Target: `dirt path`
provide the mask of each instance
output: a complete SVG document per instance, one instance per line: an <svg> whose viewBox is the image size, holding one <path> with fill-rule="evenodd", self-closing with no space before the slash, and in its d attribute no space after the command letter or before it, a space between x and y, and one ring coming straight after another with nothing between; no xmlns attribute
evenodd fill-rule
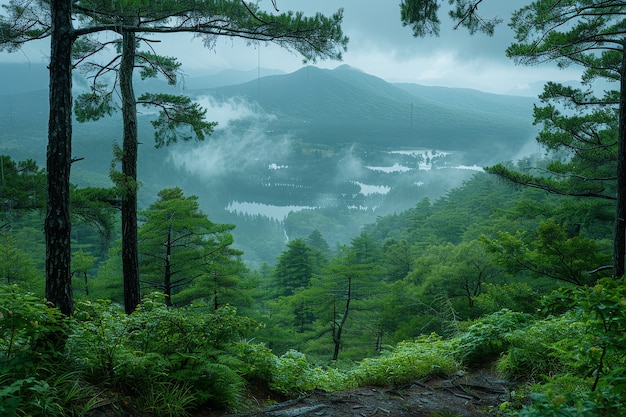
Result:
<svg viewBox="0 0 626 417"><path fill-rule="evenodd" d="M245 414L200 414L196 417L358 417L384 416L397 417L407 416L442 417L464 416L469 417L495 415L500 404L509 399L509 393L515 385L507 381L497 379L490 371L480 371L459 374L452 377L437 377L396 388L366 387L333 393L316 391L297 399L286 401Z"/></svg>

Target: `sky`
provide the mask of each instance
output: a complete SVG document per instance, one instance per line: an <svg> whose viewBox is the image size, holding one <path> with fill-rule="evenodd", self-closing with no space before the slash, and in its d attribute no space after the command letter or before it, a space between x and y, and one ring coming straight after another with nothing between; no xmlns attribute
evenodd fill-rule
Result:
<svg viewBox="0 0 626 417"><path fill-rule="evenodd" d="M508 24L512 12L529 2L522 0L484 0L479 7L479 14L487 18L498 17L503 20L492 37L481 34L471 35L463 28L453 30L454 23L443 13L441 17L441 32L439 37L413 38L411 27L403 27L400 20L399 1L363 0L275 0L281 12L288 10L301 11L308 15L320 12L329 16L340 7L344 9L343 31L351 39L342 62L322 61L314 64L324 68L333 68L344 63L390 82L409 82L426 85L471 88L494 93L536 96L547 80L564 82L579 79L580 75L578 69L560 70L553 64L529 67L517 65L504 55L506 47L514 41L513 33ZM292 72L302 67L302 57L273 46L244 47L229 40L218 41L215 51L203 51L196 48L201 46L200 39L191 41L194 48L176 54L189 71L206 66L222 68L254 69L258 66ZM260 5L271 7L271 0L261 0ZM188 45L189 37L181 38L180 45Z"/></svg>
<svg viewBox="0 0 626 417"><path fill-rule="evenodd" d="M369 0L274 0L280 12L291 10L304 12L306 16L320 12L328 16L341 7L344 11L343 31L351 39L341 61L319 61L313 64L323 68L332 68L346 64L390 82L410 82L424 85L469 88L500 94L536 96L546 81L566 82L580 79L580 72L575 68L562 70L551 64L530 67L517 65L505 56L505 49L514 39L508 24L512 12L525 4L526 0L486 0L480 3L478 13L486 18L498 17L503 20L492 38L482 34L471 35L463 28L453 30L454 23L443 12L441 16L441 32L439 37L414 38L411 29L401 25L399 1ZM206 74L225 69L254 70L260 67L292 72L303 66L302 57L273 45L247 45L242 41L224 38L217 41L212 51L204 48L202 41L187 34L161 37L163 41L156 45L158 53L177 57L182 64L182 70L190 76ZM0 53L0 61L44 63L49 52L49 45L43 42L36 45L30 45L22 51L14 54ZM269 10L273 8L271 0L259 0L259 6Z"/></svg>

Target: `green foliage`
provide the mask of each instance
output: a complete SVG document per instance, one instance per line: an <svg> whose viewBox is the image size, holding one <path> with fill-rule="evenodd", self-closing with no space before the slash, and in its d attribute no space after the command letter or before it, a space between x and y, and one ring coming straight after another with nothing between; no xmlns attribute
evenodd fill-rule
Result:
<svg viewBox="0 0 626 417"><path fill-rule="evenodd" d="M8 234L7 232L0 232L0 278L5 285L19 284L22 288L34 289L38 287L37 281L42 279L42 273L35 268L33 260L22 250L17 245L17 241L16 236Z"/></svg>
<svg viewBox="0 0 626 417"><path fill-rule="evenodd" d="M462 318L470 318L477 315L476 311L472 312L476 297L482 293L484 284L497 279L503 276L503 270L492 260L490 255L477 240L467 241L456 245L450 244L438 246L430 246L415 263L415 268L407 278L420 282L420 286L424 294L424 301L443 295L447 298L456 300L455 307L457 311L463 311Z"/></svg>
<svg viewBox="0 0 626 417"><path fill-rule="evenodd" d="M112 146L113 158L110 165L109 176L115 187L117 194L124 197L128 195L136 194L141 183L123 172L119 171L118 166L122 161L124 157L124 152L117 142L114 142Z"/></svg>
<svg viewBox="0 0 626 417"><path fill-rule="evenodd" d="M64 319L57 310L47 306L44 300L31 294L22 292L17 285L8 286L2 285L0 289L0 294L3 302L0 306L0 352L2 360L1 366L5 372L9 369L22 375L26 375L36 367L36 363L43 357L46 361L52 362L60 354L59 347L63 345L64 334L66 330L66 324Z"/></svg>
<svg viewBox="0 0 626 417"><path fill-rule="evenodd" d="M270 388L288 395L297 395L317 389L328 391L334 391L347 388L349 382L341 372L330 369L324 370L309 363L305 355L300 352L291 349L279 357L274 357L272 363L272 378L270 382Z"/></svg>
<svg viewBox="0 0 626 417"><path fill-rule="evenodd" d="M511 337L515 331L525 327L531 323L531 316L506 309L478 319L472 322L466 322L462 333L454 339L459 357L463 363L469 365L485 363L493 360L498 357L510 347L511 341Z"/></svg>
<svg viewBox="0 0 626 417"><path fill-rule="evenodd" d="M105 249L112 238L115 230L116 220L117 214L121 201L116 189L112 188L82 187L81 188L72 185L70 198L72 221L75 228L79 226L84 228L88 228L97 233L99 238L99 245L92 250L95 252Z"/></svg>
<svg viewBox="0 0 626 417"><path fill-rule="evenodd" d="M164 75L167 80L169 85L175 85L177 82L177 73L179 72L181 65L174 57L166 57L157 55L151 52L143 51L135 57L140 70L140 75L142 79L152 78L156 78L160 75ZM205 111L202 115L206 113Z"/></svg>
<svg viewBox="0 0 626 417"><path fill-rule="evenodd" d="M603 416L620 415L626 386L626 369L623 363L624 357L623 346L626 327L626 295L624 280L602 279L594 287L578 288L558 291L548 301L553 304L560 303L570 311L558 316L551 316L516 331L510 336L511 348L503 356L497 367L507 375L531 377L542 382L532 385L532 404L522 409L518 415L531 416Z"/></svg>
<svg viewBox="0 0 626 417"><path fill-rule="evenodd" d="M401 21L404 26L411 26L415 37L423 37L427 35L439 35L440 21L438 15L439 9L442 2L431 0L403 0L400 5L401 9ZM456 22L455 29L461 26L466 27L472 34L476 32L483 32L487 34L492 35L497 24L501 23L501 19L497 18L490 19L483 17L478 14L478 6L481 1L471 0L448 0L448 3L456 5L449 13L450 18Z"/></svg>
<svg viewBox="0 0 626 417"><path fill-rule="evenodd" d="M568 234L564 226L559 224L553 219L549 219L540 223L533 241L526 234L518 232L514 234L503 232L498 233L497 238L491 239L484 236L480 239L490 252L495 254L500 264L507 268L511 272L528 271L535 277L545 277L576 285L586 285L592 283L598 278L589 272L605 265L610 261L610 256L602 251L596 241L582 236Z"/></svg>
<svg viewBox="0 0 626 417"><path fill-rule="evenodd" d="M167 417L190 416L189 410L193 408L197 401L191 388L183 384L181 385L168 382L159 382L148 385L140 399L140 408L149 415L157 417Z"/></svg>
<svg viewBox="0 0 626 417"><path fill-rule="evenodd" d="M113 92L107 90L107 85L105 84L96 82L91 86L92 92L80 94L75 100L74 107L74 113L78 122L95 121L107 116L110 116L118 109L113 101Z"/></svg>
<svg viewBox="0 0 626 417"><path fill-rule="evenodd" d="M304 239L299 238L289 242L285 251L279 256L275 271L276 280L277 294L287 296L292 295L297 291L301 290L309 286L312 277L317 268L312 249L306 243Z"/></svg>
<svg viewBox="0 0 626 417"><path fill-rule="evenodd" d="M35 161L30 159L22 161L16 162L6 155L0 155L0 198L3 203L1 212L2 216L2 220L8 220L14 215L14 211L27 210L40 210L45 206L46 198L45 189L46 179L46 175L44 170L38 167Z"/></svg>
<svg viewBox="0 0 626 417"><path fill-rule="evenodd" d="M377 358L367 358L361 362L353 375L360 385L366 385L370 384L382 386L405 384L420 378L436 374L452 375L460 369L460 365L455 358L453 346L447 341L435 335L421 337L413 341L406 341L400 343L390 351Z"/></svg>
<svg viewBox="0 0 626 417"><path fill-rule="evenodd" d="M142 225L139 230L139 248L142 256L141 269L145 280L151 287L162 289L168 298L168 304L180 303L187 304L194 300L203 298L211 300L216 310L227 302L222 299L226 293L232 301L241 301L232 290L240 287L241 280L240 275L246 270L240 259L241 252L232 248L234 242L231 232L235 226L226 224L216 224L210 221L200 209L196 196L184 196L180 188L163 189L159 193L159 199L142 212Z"/></svg>
<svg viewBox="0 0 626 417"><path fill-rule="evenodd" d="M508 345L507 351L503 354L498 362L497 367L499 374L506 378L523 378L528 380L537 379L542 375L555 375L571 371L575 365L568 360L562 345L564 340L579 340L583 338L587 329L583 323L578 322L570 314L533 321L529 326L521 326L511 332L506 336Z"/></svg>
<svg viewBox="0 0 626 417"><path fill-rule="evenodd" d="M530 285L524 282L514 282L509 284L492 284L486 283L481 294L476 297L476 304L482 313L488 315L504 309L532 314L539 308L539 301L537 293Z"/></svg>
<svg viewBox="0 0 626 417"><path fill-rule="evenodd" d="M169 309L161 301L163 295L155 295L146 299L130 317L115 309L108 302L82 302L77 305L77 323L68 342L68 347L77 366L91 382L103 381L124 393L135 395L146 408L160 415L173 415L193 405L208 403L223 407L233 407L238 402L244 387L244 383L238 372L221 361L231 362L222 350L236 341L256 325L246 317L237 317L234 309L227 307L210 314L202 304L181 309ZM172 401L168 406L158 403L165 399Z"/></svg>
<svg viewBox="0 0 626 417"><path fill-rule="evenodd" d="M0 307L0 376L0 413L7 416L28 415L64 416L71 415L81 415L95 404L96 394L81 380L81 375L68 369L62 356L69 326L68 319L57 310L49 306L41 299L23 291L15 285L9 286L1 285L0 290L0 297L3 301Z"/></svg>
<svg viewBox="0 0 626 417"><path fill-rule="evenodd" d="M160 112L158 118L151 122L155 130L155 146L158 148L169 145L180 140L187 141L192 139L191 135L185 133L181 128L186 127L190 129L197 140L203 141L206 136L210 135L217 123L205 121L206 110L186 96L176 96L169 94L162 94L146 93L137 98L137 103L146 106L153 106L159 108Z"/></svg>

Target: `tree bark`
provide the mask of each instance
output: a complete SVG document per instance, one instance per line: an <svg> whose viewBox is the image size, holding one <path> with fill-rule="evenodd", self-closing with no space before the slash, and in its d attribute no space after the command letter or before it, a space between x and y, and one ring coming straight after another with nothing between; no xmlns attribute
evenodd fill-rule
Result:
<svg viewBox="0 0 626 417"><path fill-rule="evenodd" d="M173 220L174 214L173 212L169 219L169 224L167 238L165 245L166 245L165 267L164 276L164 282L163 287L165 298L165 302L166 306L172 306L171 298L172 288L172 283L171 278L172 274L171 267L171 258L172 238Z"/></svg>
<svg viewBox="0 0 626 417"><path fill-rule="evenodd" d="M140 302L140 291L138 249L137 202L137 162L138 140L136 101L132 81L135 62L136 37L134 32L122 31L122 57L120 65L120 89L122 98L123 134L122 172L126 186L122 202L122 254L124 289L124 301L125 311L128 315L133 312Z"/></svg>
<svg viewBox="0 0 626 417"><path fill-rule="evenodd" d="M351 277L348 277L348 286L346 298L346 302L344 310L342 317L336 328L333 335L334 349L332 361L337 361L340 348L342 334L343 328L347 319L349 313L349 309L351 298Z"/></svg>
<svg viewBox="0 0 626 417"><path fill-rule="evenodd" d="M623 41L622 48L622 60L620 72L620 91L619 114L619 123L617 165L617 199L616 216L614 238L613 276L618 279L624 275L624 270L626 250L626 40Z"/></svg>
<svg viewBox="0 0 626 417"><path fill-rule="evenodd" d="M51 51L49 68L50 74L49 99L50 109L47 154L47 207L44 228L46 244L46 298L64 314L71 315L74 307L71 283L71 234L70 211L70 180L72 125L72 76L71 53L74 36L71 18L71 0L50 0L51 24Z"/></svg>

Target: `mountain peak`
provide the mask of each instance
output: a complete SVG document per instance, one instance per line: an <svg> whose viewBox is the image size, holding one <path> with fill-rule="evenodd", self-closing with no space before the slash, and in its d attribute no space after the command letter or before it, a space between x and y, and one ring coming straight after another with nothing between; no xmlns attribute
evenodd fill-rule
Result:
<svg viewBox="0 0 626 417"><path fill-rule="evenodd" d="M346 70L357 71L362 73L364 72L360 70L347 64L343 64L338 66L333 70L339 71Z"/></svg>

